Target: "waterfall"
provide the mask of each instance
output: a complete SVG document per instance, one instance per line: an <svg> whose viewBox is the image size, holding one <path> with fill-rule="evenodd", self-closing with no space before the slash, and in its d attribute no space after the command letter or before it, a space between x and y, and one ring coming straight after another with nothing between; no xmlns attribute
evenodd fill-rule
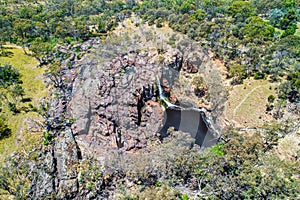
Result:
<svg viewBox="0 0 300 200"><path fill-rule="evenodd" d="M164 104L166 108L167 117L166 122L162 128L160 132L165 138L167 135L167 129L172 126L177 130L179 130L190 133L192 137L196 139L195 143L201 146L211 146L217 142L218 138L218 133L214 128L209 118L205 109L192 107L187 108L177 105L171 103L165 95L162 87L159 80L158 76L156 74L156 83L158 90L158 94L160 99Z"/></svg>

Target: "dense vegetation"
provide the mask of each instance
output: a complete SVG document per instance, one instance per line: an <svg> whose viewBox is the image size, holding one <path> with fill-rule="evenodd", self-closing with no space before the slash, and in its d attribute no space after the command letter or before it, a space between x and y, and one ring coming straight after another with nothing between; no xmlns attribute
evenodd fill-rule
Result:
<svg viewBox="0 0 300 200"><path fill-rule="evenodd" d="M299 154L287 154L284 160L275 153L279 147L278 138L268 137L263 133L257 131L244 135L233 129L228 129L223 142L211 148L201 151L197 149L191 149L188 145L192 140L189 135L181 132L171 132L168 138L158 145L154 145L147 150L122 158L121 154L112 154L103 171L99 168L98 162L92 159L86 160L82 163L79 181L82 190L90 193L91 199L100 194L104 194L109 191L113 192L118 199L193 199L195 194L201 199L295 199L299 197L300 181L298 177L299 173ZM43 162L37 157L38 152L33 151L26 154L12 156L6 166L0 169L0 187L10 194L21 199L29 198L33 192L29 184L34 181L39 172L35 162ZM290 131L289 126L274 127L269 133L271 137L275 133L284 134Z"/></svg>
<svg viewBox="0 0 300 200"><path fill-rule="evenodd" d="M204 47L209 46L214 52L216 58L222 59L230 72L230 76L234 78L232 84L241 83L244 78L251 76L257 79L264 78L268 76L273 82L283 78L288 81L284 83L287 89L279 91L292 102L299 102L299 85L289 80L290 73L295 75L299 73L299 62L300 50L299 43L300 39L298 35L294 35L297 27L297 22L299 19L299 3L296 1L155 1L144 1L138 12L151 24L155 23L158 27L164 22L169 24L173 29L184 33L193 39L201 41Z"/></svg>
<svg viewBox="0 0 300 200"><path fill-rule="evenodd" d="M1 112L6 105L11 112L15 113L18 111L16 107L16 104L22 97L23 99L24 91L21 85L19 84L23 82L20 79L20 75L18 71L16 69L9 65L3 65L5 66L0 66L0 108ZM4 119L0 119L0 139L4 138L10 135L11 131L6 124L5 120Z"/></svg>
<svg viewBox="0 0 300 200"><path fill-rule="evenodd" d="M24 92L24 91L21 85L19 84L23 82L20 79L20 75L18 71L10 65L6 65L2 67L0 65L0 79L1 99L1 106L7 104L9 108L13 113L17 112L16 107L16 103L19 97L23 98Z"/></svg>
<svg viewBox="0 0 300 200"><path fill-rule="evenodd" d="M94 37L103 37L125 19L133 13L142 19L142 23L146 23L160 27L167 25L176 31L186 34L192 39L200 42L204 49L214 51L214 58L224 61L232 85L240 84L248 77L282 83L277 89L277 96L269 96L268 100L270 104L276 103L277 109L282 109L286 102L300 105L300 35L296 33L300 18L300 6L299 1L291 0L251 0L247 1L225 0L145 0L138 3L134 0L121 1L87 0L68 0L64 1L56 0L0 0L0 42L1 56L7 56L3 44L10 43L21 45L26 53L28 47L41 64L49 65L49 73L54 74L59 70L59 66L64 57L53 53L58 44L69 46L79 43ZM172 146L179 147L178 157L173 159L167 155L151 155L149 164L143 160L141 170L136 175L137 165L141 158L132 158L133 162L126 168L114 169L127 178L135 181L137 185L143 185L138 193L128 194L125 188L123 199L143 198L141 192L151 195L165 185L172 187L185 185L192 190L199 190L199 194L204 198L219 199L272 199L299 198L299 151L285 159L281 159L275 152L278 148L279 140L293 132L293 127L287 122L267 124L262 132L257 131L251 135L241 134L234 128L224 131L223 142L205 151L194 151L178 145L170 144L172 140L165 142L159 150L164 152L170 149L176 151ZM25 185L32 181L28 175L28 163L12 158L11 166L2 168L0 179L0 188L20 198L27 198ZM17 102L23 100L24 91L21 85L19 72L11 66L5 65L0 67L0 95L2 106L6 104L11 112L18 113ZM7 137L12 133L4 119L0 119L0 139ZM195 80L197 96L202 97L204 92L203 80ZM94 182L104 178L99 175L92 181L87 177L81 181ZM160 157L161 166L154 166L150 163ZM182 194L171 192L173 196L183 199L188 198ZM22 165L22 170L19 174L9 168L16 169ZM170 38L169 44L174 44L174 38ZM24 179L14 183L14 178L20 179ZM111 178L118 175L108 173ZM269 104L268 109L274 109ZM97 190L91 186L90 190ZM281 118L279 113L276 117ZM170 188L164 190L169 192Z"/></svg>
<svg viewBox="0 0 300 200"><path fill-rule="evenodd" d="M204 47L208 47L214 51L215 57L223 60L233 79L233 84L241 83L243 79L249 76L259 79L268 76L274 81L285 79L284 86L280 88L281 98L288 99L293 102L298 102L300 98L299 93L299 82L290 80L293 77L299 77L299 70L300 40L299 35L295 35L299 18L299 2L294 0L276 1L265 0L261 1L244 1L226 0L216 1L212 0L200 1L193 0L185 1L178 0L158 1L143 1L139 3L133 0L123 1L58 1L54 0L45 2L21 0L17 1L2 1L0 5L0 22L1 26L0 37L0 46L6 42L16 43L24 47L28 46L35 54L42 64L58 58L49 58L48 52L52 50L57 43L66 43L73 44L101 34L114 29L117 24L134 12L150 24L155 24L159 27L166 23L175 30L186 34L193 39L201 41Z"/></svg>

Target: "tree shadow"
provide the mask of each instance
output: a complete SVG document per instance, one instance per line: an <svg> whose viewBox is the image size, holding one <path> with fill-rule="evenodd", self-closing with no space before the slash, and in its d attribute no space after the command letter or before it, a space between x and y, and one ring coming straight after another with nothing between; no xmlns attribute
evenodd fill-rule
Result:
<svg viewBox="0 0 300 200"><path fill-rule="evenodd" d="M21 100L22 103L31 102L32 98L28 97L26 97Z"/></svg>
<svg viewBox="0 0 300 200"><path fill-rule="evenodd" d="M1 121L0 126L0 140L6 138L10 137L12 133L11 129L6 126L8 125L4 125L4 123L5 122Z"/></svg>
<svg viewBox="0 0 300 200"><path fill-rule="evenodd" d="M14 55L14 53L10 51L5 51L1 53L0 52L0 57L7 57L12 58Z"/></svg>

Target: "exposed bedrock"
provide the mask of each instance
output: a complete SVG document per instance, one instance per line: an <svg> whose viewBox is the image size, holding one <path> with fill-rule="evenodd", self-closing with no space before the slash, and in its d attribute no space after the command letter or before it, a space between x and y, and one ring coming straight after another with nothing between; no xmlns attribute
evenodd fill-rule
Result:
<svg viewBox="0 0 300 200"><path fill-rule="evenodd" d="M90 154L99 156L107 153L111 150L119 150L134 151L141 148L145 148L149 142L159 140L158 134L164 126L165 109L160 103L156 93L157 92L156 77L160 77L160 81L166 96L171 103L180 105L185 102L197 107L199 99L195 94L191 83L194 76L204 76L210 88L210 100L213 106L213 115L217 116L222 110L222 102L224 98L220 98L222 91L220 80L209 57L198 44L193 44L193 48L177 49L168 47L165 52L160 52L156 49L145 48L139 44L114 44L98 42L94 44L89 53L83 59L75 61L72 67L64 73L63 78L67 88L65 94L66 103L62 104L66 111L64 117L73 121L71 129L83 155ZM208 77L214 77L211 81ZM158 59L164 58L162 62Z"/></svg>
<svg viewBox="0 0 300 200"><path fill-rule="evenodd" d="M60 198L70 198L75 197L78 191L77 171L75 167L79 164L79 160L81 157L80 152L77 145L70 128L67 129L60 133L60 134L55 142L54 147L55 148L54 157L56 158L57 178L58 178L56 187L58 192L57 196Z"/></svg>
<svg viewBox="0 0 300 200"><path fill-rule="evenodd" d="M29 165L31 168L31 172L30 176L31 182L30 194L33 199L46 199L51 197L55 197L57 199L70 199L75 198L78 192L78 175L77 168L79 164L79 160L81 159L81 153L74 138L73 134L70 128L67 128L59 133L56 138L53 145L46 146L45 149L39 149L40 153L38 159L35 161L29 161Z"/></svg>
<svg viewBox="0 0 300 200"><path fill-rule="evenodd" d="M154 136L162 124L163 114L163 109L156 100L154 92L155 75L158 67L152 64L147 63L148 58L134 53L129 53L112 59L110 62L93 65L86 63L81 66L81 71L77 76L73 84L73 90L71 99L68 105L68 115L76 120L72 127L75 137L86 147L92 147L96 151L107 149L115 149L120 148L127 150L146 147L148 139Z"/></svg>

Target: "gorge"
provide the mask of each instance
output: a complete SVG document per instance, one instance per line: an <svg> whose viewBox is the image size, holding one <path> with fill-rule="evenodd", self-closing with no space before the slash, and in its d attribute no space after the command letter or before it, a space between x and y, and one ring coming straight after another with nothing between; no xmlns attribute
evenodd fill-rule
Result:
<svg viewBox="0 0 300 200"><path fill-rule="evenodd" d="M211 146L217 142L218 134L217 129L220 118L216 117L222 112L222 103L226 94L219 87L221 79L214 79L209 86L210 97L212 106L212 112L206 112L204 108L200 109L196 108L198 98L194 93L192 82L182 82L181 77L198 76L203 73L208 77L213 77L217 75L217 71L207 55L203 51L200 46L196 46L192 49L183 46L178 49L185 49L184 54L176 48L165 46L165 50L161 52L154 47L161 43L154 38L168 38L169 32L156 30L156 34L150 29L140 27L133 32L116 35L112 34L104 41L93 39L82 44L80 48L88 50L83 58L71 62L67 60L57 76L63 84L56 88L48 114L48 129L55 138L52 145L47 147L41 157L53 166L54 171L49 169L37 172L37 177L47 177L42 179L43 183L37 181L32 187L32 192L37 185L42 186L34 196L38 198L42 197L46 194L51 195L55 190L59 198L70 198L76 196L79 189L85 186L76 178L81 174L75 167L90 160L97 160L99 166L107 165L108 170L116 166L109 164L114 158L120 166L131 166L124 161L131 157L130 153L134 153L137 157L145 155L138 152L144 152L154 144L169 141L170 128L174 127L175 131L183 131L177 140L184 149L196 144L203 147ZM167 82L171 79L164 75L163 66L174 67L178 66L177 57L184 57L179 77L178 71L171 68L167 71L176 74L170 78L175 82ZM140 36L154 34L153 39L145 43L146 38ZM163 62L159 61L160 56L164 58ZM162 81L157 82L159 76ZM156 155L152 152L149 156ZM162 104L168 104L165 108ZM210 82L209 78L205 80Z"/></svg>
<svg viewBox="0 0 300 200"><path fill-rule="evenodd" d="M171 0L165 1L142 0L110 1L88 0L75 1L45 0L0 0L0 184L0 199L112 199L129 200L145 199L149 200L228 199L300 199L300 59L300 2L292 0L278 1L267 0L261 1L216 0L194 1Z"/></svg>

